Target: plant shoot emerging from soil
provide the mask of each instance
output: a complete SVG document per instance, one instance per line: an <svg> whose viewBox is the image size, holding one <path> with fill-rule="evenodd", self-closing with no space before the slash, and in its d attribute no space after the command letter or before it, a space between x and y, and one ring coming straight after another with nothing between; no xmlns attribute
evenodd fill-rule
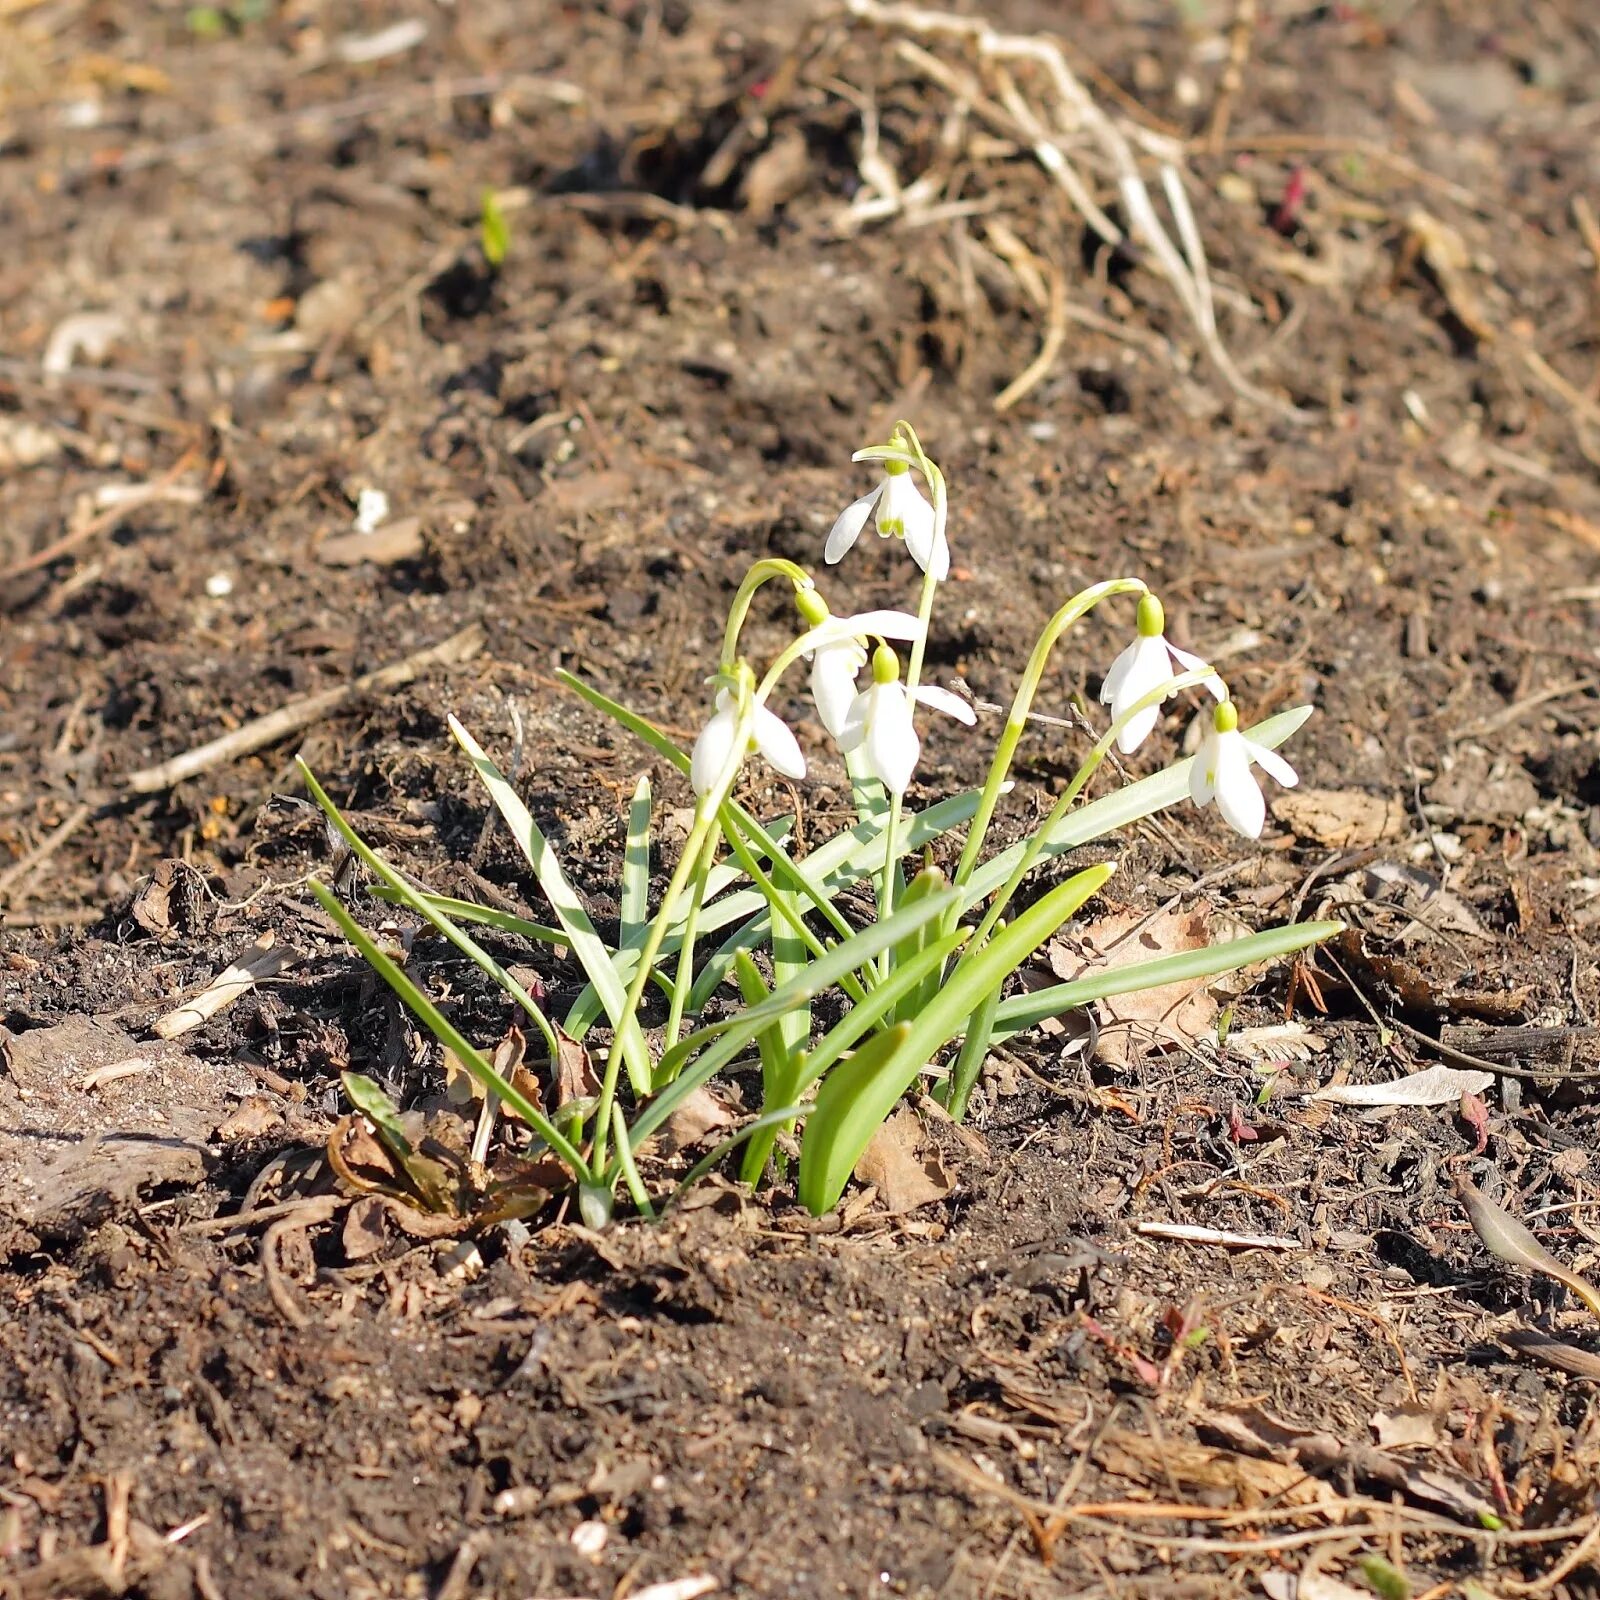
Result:
<svg viewBox="0 0 1600 1600"><path fill-rule="evenodd" d="M690 780L696 806L668 882L650 912L652 787L642 779L631 807L615 941L603 939L518 792L460 723L450 725L525 857L554 919L550 926L421 890L365 845L307 770L308 789L359 860L381 881L377 893L422 918L503 989L545 1046L552 1103L522 1064L520 1029L487 1054L464 1037L325 885L314 892L359 950L487 1097L473 1156L487 1215L534 1208L562 1185L574 1189L585 1221L603 1226L623 1189L642 1215L658 1203L639 1163L648 1141L719 1075L760 1068L756 1112L682 1180L687 1184L736 1152L743 1182L786 1181L791 1160L800 1200L816 1215L834 1207L867 1144L909 1088L922 1081L953 1118L965 1118L992 1046L1036 1022L1107 996L1225 973L1304 948L1337 930L1337 923L1298 924L1008 997L1008 981L1112 876L1113 860L1085 866L1029 901L1020 892L1034 867L1192 796L1250 839L1260 835L1266 809L1253 766L1289 786L1296 773L1275 751L1310 715L1303 707L1241 732L1238 710L1215 667L1167 642L1162 604L1137 577L1100 582L1071 597L1048 622L1026 664L981 789L905 810L922 749L915 714L930 707L971 729L977 717L965 699L919 681L936 598L950 569L946 480L907 423L856 457L883 470L881 482L837 517L825 542L825 562L840 562L872 516L880 536L902 540L920 575L917 610L836 615L804 566L778 558L758 560L742 579L729 612L706 720L688 755L654 724L568 673L563 682ZM988 835L1055 648L1092 609L1134 597L1136 638L1110 667L1102 693L1112 718L1041 825L1009 847L987 852ZM858 820L798 857L788 847L789 818L762 822L733 797L752 756L793 781L807 777L807 753L771 702L794 667L805 662L819 720L845 761ZM1085 804L1083 791L1114 746L1130 753L1148 738L1168 697L1196 688L1215 698L1199 755ZM577 962L587 983L560 1023L465 928L475 924L540 942ZM744 628L760 589L786 585L802 626L760 674L741 651ZM347 1074L351 1098L419 1196L430 1194L392 1108L370 1081ZM496 1162L488 1137L497 1106L524 1124L518 1163ZM845 913L842 891L866 884L875 914ZM591 1057L584 1041L603 1019L610 1035Z"/></svg>

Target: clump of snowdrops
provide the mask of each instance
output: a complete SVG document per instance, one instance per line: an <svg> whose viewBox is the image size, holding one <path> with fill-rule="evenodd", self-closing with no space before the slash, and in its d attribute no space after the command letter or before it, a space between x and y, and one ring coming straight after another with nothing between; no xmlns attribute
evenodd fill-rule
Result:
<svg viewBox="0 0 1600 1600"><path fill-rule="evenodd" d="M306 784L348 846L382 883L377 893L420 917L500 985L542 1038L552 1064L603 1022L594 1091L547 1111L453 1025L323 884L314 891L364 957L485 1092L487 1118L503 1103L571 1178L586 1223L603 1226L624 1188L641 1214L654 1209L637 1157L678 1108L717 1075L759 1067L760 1102L751 1118L690 1174L738 1156L738 1175L751 1186L784 1175L798 1133L797 1194L816 1215L834 1207L870 1138L911 1086L924 1082L953 1118L964 1118L990 1049L1042 1020L1114 995L1225 973L1306 947L1337 930L1337 923L1303 923L1095 973L1073 982L1008 995L1008 981L1113 875L1113 860L1082 868L1029 901L1019 894L1034 868L1185 800L1211 805L1244 837L1260 835L1265 808L1255 769L1288 786L1297 776L1275 749L1306 721L1309 707L1281 713L1246 731L1221 674L1166 639L1162 604L1137 577L1104 580L1074 595L1050 618L1024 667L982 786L913 810L905 802L920 757L919 710L975 725L969 702L921 679L932 614L950 568L945 477L904 422L886 443L856 452L880 477L834 522L822 555L829 567L842 561L867 527L902 544L920 574L917 609L836 614L808 570L786 559L759 559L744 576L730 609L703 730L687 753L656 726L572 674L558 674L567 687L688 778L695 794L692 822L665 889L651 909L652 789L641 777L630 811L615 944L603 940L515 787L454 718L450 726L524 855L553 920L547 925L423 891L360 840L307 770ZM1104 676L1109 723L1041 824L1020 841L987 853L991 826L1053 653L1084 615L1107 602L1130 605L1135 635ZM845 758L858 821L797 858L788 847L791 818L760 820L733 797L744 767L757 758L793 781L807 777L808 757L778 711L802 667L820 723ZM1208 710L1196 755L1085 803L1084 790L1112 747L1130 754L1149 736L1170 696L1195 689ZM570 952L588 982L560 1023L465 930L474 923ZM742 632L758 590L787 585L796 611L796 634L760 673L742 652ZM841 906L842 891L868 883L876 914L864 922ZM951 871L931 864L935 845L964 833ZM818 1025L813 1006L832 991L829 1026ZM357 1100L371 1116L375 1086L361 1079ZM473 1154L482 1159L489 1129L483 1120Z"/></svg>

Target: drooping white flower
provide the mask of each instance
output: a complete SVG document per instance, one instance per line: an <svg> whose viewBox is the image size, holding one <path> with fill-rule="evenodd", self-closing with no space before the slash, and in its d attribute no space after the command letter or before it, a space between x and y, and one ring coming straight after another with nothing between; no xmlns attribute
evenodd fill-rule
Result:
<svg viewBox="0 0 1600 1600"><path fill-rule="evenodd" d="M717 691L714 711L697 738L691 756L690 781L698 797L709 793L734 757L739 720L738 701L725 686ZM740 761L753 750L762 755L777 772L797 780L806 777L806 760L790 728L764 704L757 704L746 749L738 753Z"/></svg>
<svg viewBox="0 0 1600 1600"><path fill-rule="evenodd" d="M880 537L900 537L919 567L941 582L948 577L950 562L947 540L937 527L935 510L917 487L905 461L884 461L884 477L871 492L848 505L836 520L825 543L824 558L828 564L836 564L856 542L871 514Z"/></svg>
<svg viewBox="0 0 1600 1600"><path fill-rule="evenodd" d="M899 678L898 661L889 646L880 644L872 656L872 682L853 699L837 741L846 755L860 748L867 770L881 782L889 795L902 796L908 787L920 755L920 739L915 730L912 705L921 704L944 712L969 726L976 721L974 710L956 695L933 686L921 686L909 692Z"/></svg>
<svg viewBox="0 0 1600 1600"><path fill-rule="evenodd" d="M923 633L923 625L916 616L894 610L875 610L837 620L842 634L809 653L811 661L810 688L820 719L830 736L838 742L857 691L856 680L868 659L867 640L872 637L912 642ZM797 589L796 604L809 627L815 628L830 620L829 608L815 589Z"/></svg>
<svg viewBox="0 0 1600 1600"><path fill-rule="evenodd" d="M1102 703L1110 705L1113 722L1118 721L1127 710L1183 672L1206 670L1208 664L1198 657L1169 643L1164 636L1164 609L1155 595L1145 594L1138 604L1136 639L1115 660L1104 681L1100 696ZM1159 700L1130 717L1117 737L1118 748L1125 754L1132 754L1154 729L1160 710ZM1227 698L1222 678L1213 672L1203 683L1219 702Z"/></svg>
<svg viewBox="0 0 1600 1600"><path fill-rule="evenodd" d="M1191 798L1201 807L1214 800L1223 819L1240 834L1253 839L1260 836L1265 818L1265 803L1251 764L1257 764L1284 787L1294 787L1299 780L1293 768L1276 752L1247 738L1238 728L1238 712L1231 700L1224 700L1213 709L1212 722L1195 757L1190 775Z"/></svg>

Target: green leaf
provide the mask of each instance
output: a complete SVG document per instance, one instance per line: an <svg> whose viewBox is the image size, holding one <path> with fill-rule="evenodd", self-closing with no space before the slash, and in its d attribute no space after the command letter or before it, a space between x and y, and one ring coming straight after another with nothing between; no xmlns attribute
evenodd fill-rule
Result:
<svg viewBox="0 0 1600 1600"><path fill-rule="evenodd" d="M491 188L485 188L482 193L480 223L480 244L485 260L491 268L497 271L502 267L508 255L510 244L510 231L496 192Z"/></svg>
<svg viewBox="0 0 1600 1600"><path fill-rule="evenodd" d="M766 906L765 897L756 891L743 891L718 905L703 905L699 921L700 936L713 932L749 914L749 905ZM581 1039L604 1009L594 987L588 984L575 1000L563 1025L571 1037ZM631 933L612 957L623 985L631 981L638 950L646 943L649 926ZM705 899L709 901L745 877L740 867L726 861L713 867L707 876ZM680 949L688 902L673 908L658 960L664 963L667 957ZM697 1014L724 975L732 958L730 951L711 982L704 982L705 960L691 993L687 1009ZM776 850L792 826L793 818L784 817L774 824L768 835ZM744 897L744 906L734 903Z"/></svg>
<svg viewBox="0 0 1600 1600"><path fill-rule="evenodd" d="M493 906L423 891L418 897L430 909L446 919L494 927L501 931L553 946L563 952L569 948L569 940L564 930L533 922ZM410 893L381 883L371 890L375 897L390 903L411 905Z"/></svg>
<svg viewBox="0 0 1600 1600"><path fill-rule="evenodd" d="M403 1131L398 1108L379 1084L369 1076L346 1070L340 1077L347 1097L353 1106L373 1124L394 1155L403 1161L410 1159L412 1148Z"/></svg>
<svg viewBox="0 0 1600 1600"><path fill-rule="evenodd" d="M310 795L357 858L377 876L398 902L415 911L516 1001L538 1028L553 1061L559 1053L559 1043L547 1018L525 989L487 952L443 914L399 872L360 838L302 759L297 763Z"/></svg>
<svg viewBox="0 0 1600 1600"><path fill-rule="evenodd" d="M686 1097L745 1050L764 1026L795 1005L809 1001L836 983L843 974L857 970L915 927L946 912L955 890L898 911L858 933L810 963L803 976L773 992L768 999L727 1020L702 1029L684 1039L662 1058L663 1075L672 1074L668 1087L651 1097L629 1131L635 1149L673 1113Z"/></svg>
<svg viewBox="0 0 1600 1600"><path fill-rule="evenodd" d="M959 961L932 1003L913 1021L900 1025L905 1030L896 1049L886 1053L867 1049L834 1069L823 1082L803 1136L799 1180L800 1199L815 1216L833 1208L868 1141L935 1052L959 1031L987 995L1083 905L1110 877L1115 867L1108 863L1086 869L1049 891L979 949L970 951ZM939 903L939 895L922 904Z"/></svg>
<svg viewBox="0 0 1600 1600"><path fill-rule="evenodd" d="M853 1007L823 1036L806 1056L797 1084L803 1090L822 1078L869 1029L894 1012L905 996L922 985L930 973L937 974L945 961L970 935L971 929L959 928L952 933L936 939L896 969L891 978L873 991L864 1002Z"/></svg>
<svg viewBox="0 0 1600 1600"><path fill-rule="evenodd" d="M645 775L640 778L631 801L623 871L620 904L619 948L626 947L633 938L643 942L641 936L647 928L650 873L650 848L652 795L649 777Z"/></svg>
<svg viewBox="0 0 1600 1600"><path fill-rule="evenodd" d="M487 1059L456 1029L369 934L359 926L334 893L314 879L309 885L315 898L376 973L445 1049L449 1049L468 1073L485 1088L493 1091L526 1122L558 1157L567 1163L577 1178L586 1175L586 1164L576 1148L513 1083L496 1072Z"/></svg>
<svg viewBox="0 0 1600 1600"><path fill-rule="evenodd" d="M798 1052L790 1043L783 1030L784 1020L797 1014L809 1017L809 1007L797 1007L764 1028L755 1036L762 1067L762 1107L786 1104L795 1097L792 1088L798 1064ZM741 951L735 959L735 972L745 1006L758 1005L769 996L769 990L749 954ZM759 1181L772 1143L771 1138L748 1146L740 1179L753 1187Z"/></svg>
<svg viewBox="0 0 1600 1600"><path fill-rule="evenodd" d="M1409 1600L1411 1586L1404 1574L1387 1560L1375 1553L1361 1556L1357 1565L1361 1575L1373 1590L1384 1600Z"/></svg>
<svg viewBox="0 0 1600 1600"><path fill-rule="evenodd" d="M947 887L948 880L942 870L929 864L915 876L897 900L896 904L914 903ZM895 1016L896 1020L913 1018L932 998L939 986L939 973L933 970L916 988L905 995ZM891 952L892 967L897 969L913 959L937 934L939 930L925 926L909 936Z"/></svg>
<svg viewBox="0 0 1600 1600"><path fill-rule="evenodd" d="M613 1028L620 1026L626 1007L626 987L587 912L566 877L557 856L515 790L466 729L453 716L449 718L450 729L467 754L534 873L575 956L598 993ZM641 1097L649 1093L653 1071L638 1019L629 1016L621 1034L621 1049L634 1092Z"/></svg>
<svg viewBox="0 0 1600 1600"><path fill-rule="evenodd" d="M1340 922L1315 922L1290 925L1192 951L1109 968L1070 982L1045 988L1003 1001L997 1010L993 1038L997 1043L1043 1021L1104 998L1220 974L1304 949L1343 930Z"/></svg>

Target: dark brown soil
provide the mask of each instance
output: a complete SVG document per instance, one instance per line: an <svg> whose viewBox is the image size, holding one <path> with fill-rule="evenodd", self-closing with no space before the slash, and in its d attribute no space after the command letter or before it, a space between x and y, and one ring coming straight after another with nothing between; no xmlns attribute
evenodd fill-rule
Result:
<svg viewBox="0 0 1600 1600"><path fill-rule="evenodd" d="M1233 397L1148 258L1100 249L1024 150L982 149L955 190L979 208L919 226L837 227L859 185L860 95L872 90L901 182L935 158L953 103L879 33L803 5L481 3L421 9L425 38L367 65L348 55L396 16L348 1L203 11L70 0L0 0L0 1142L0 1594L51 1596L619 1596L702 1574L730 1595L797 1596L1337 1593L1380 1555L1420 1594L1594 1592L1600 1441L1593 1320L1566 1291L1486 1253L1450 1182L1462 1165L1576 1271L1592 1263L1593 1088L1597 975L1600 622L1600 23L1588 4L1260 5L1224 139L1211 141L1234 17L1226 6L994 4L995 20L1024 31L1073 21L1066 56L1101 103L1185 138L1227 346L1283 409ZM955 564L928 670L999 702L1047 613L1083 581L1133 571L1161 589L1178 637L1221 660L1251 713L1317 704L1292 753L1306 786L1250 848L1187 807L1128 837L1106 912L1206 901L1257 927L1335 903L1359 930L1302 982L1272 970L1237 1005L1233 1031L1294 1018L1321 1049L1274 1080L1236 1044L1155 1050L1088 1068L1056 1038L1020 1039L987 1080L975 1143L930 1123L956 1187L944 1201L897 1216L857 1190L834 1220L712 1180L663 1222L586 1235L565 1218L354 1255L332 1202L227 1226L267 1163L327 1139L348 1065L417 1098L438 1088L438 1064L303 889L330 857L291 775L297 749L390 857L441 890L538 904L443 726L453 710L503 755L511 697L528 730L521 788L604 918L641 752L562 692L551 672L575 669L689 737L737 575L767 552L812 562L835 506L864 487L847 454L909 415L952 479ZM263 749L148 793L130 775L477 625L477 652L336 706ZM1371 1113L1304 1098L1336 1072L1367 1082L1430 1063L1441 1028L1460 1048L1541 1073L1489 1089L1484 1141L1460 1105ZM268 932L299 959L176 1045L150 1025ZM1044 379L1007 411L990 402L1038 353L1047 317L1017 273L1026 256L1064 271L1067 337ZM424 939L414 967L476 1039L504 1028L499 999ZM1054 726L1029 741L1011 823L1044 810L1084 743ZM831 582L855 606L907 603L906 566L872 539ZM1052 713L1095 691L1117 629L1094 621L1040 701ZM982 740L931 731L922 796L981 777ZM389 495L392 550L336 565L363 487ZM1292 1248L1233 1252L1139 1233L1151 1221L1281 1236ZM848 809L841 768L820 755L800 826L821 834ZM51 333L88 310L118 321L46 381ZM478 246L482 190L507 193L511 251L496 275ZM1508 1342L1535 1326L1556 1337L1556 1367ZM1008 267L984 229L998 218L1026 247ZM574 973L507 942L559 994ZM85 1091L87 1072L134 1059L139 1070ZM157 485L144 504L116 508L112 485ZM1172 755L1176 717L1138 764Z"/></svg>

